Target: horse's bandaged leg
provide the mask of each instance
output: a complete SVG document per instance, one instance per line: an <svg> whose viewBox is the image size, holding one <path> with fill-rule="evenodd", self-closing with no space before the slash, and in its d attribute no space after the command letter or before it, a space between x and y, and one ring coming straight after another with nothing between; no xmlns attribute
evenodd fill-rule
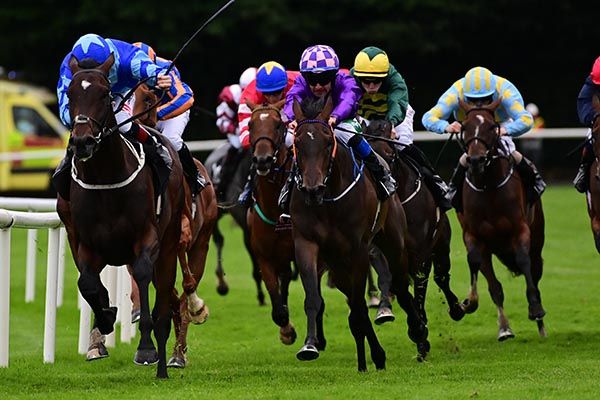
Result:
<svg viewBox="0 0 600 400"><path fill-rule="evenodd" d="M196 324L200 324L204 323L207 319L209 315L209 311L207 306L202 299L198 297L195 292L187 296L188 304L188 313L189 311L191 321Z"/></svg>

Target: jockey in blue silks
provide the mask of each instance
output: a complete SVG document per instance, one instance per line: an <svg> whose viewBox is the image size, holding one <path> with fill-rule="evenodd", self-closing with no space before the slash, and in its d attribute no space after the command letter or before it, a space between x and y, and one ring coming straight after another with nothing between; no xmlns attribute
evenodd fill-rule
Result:
<svg viewBox="0 0 600 400"><path fill-rule="evenodd" d="M543 193L546 185L538 171L532 163L516 150L512 137L519 136L530 130L533 126L533 117L525 108L521 94L511 82L504 78L493 74L488 69L481 67L475 67L468 71L465 76L457 81L441 96L436 105L423 116L422 123L427 130L440 134L447 133L461 133L461 127L460 120L464 119L464 112L459 110L459 99L471 104L482 105L490 104L497 99L501 97L501 102L495 113L495 118L500 124L500 143L499 152L514 159L516 168L525 183L528 201L532 203ZM455 208L460 211L460 207L462 195L461 191L465 177L465 172L467 168L467 155L463 154L452 176L448 196ZM447 120L454 115L455 121L451 123Z"/></svg>
<svg viewBox="0 0 600 400"><path fill-rule="evenodd" d="M117 111L115 117L117 124L129 119L132 115L135 96L131 96L124 104L120 104L128 92L137 85L139 81L147 79L145 83L150 86L155 86L170 93L175 89L177 92L182 84L176 72L172 71L167 75L168 62L160 65L141 49L129 43L114 39L106 39L96 34L86 34L78 39L71 50L64 58L60 68L57 90L59 106L59 115L63 123L68 127L72 126L67 91L72 79L72 74L69 64L71 57L75 57L82 68L94 68L103 63L113 54L114 62L109 71L108 78L111 88L113 110ZM178 151L184 170L190 182L192 190L196 194L203 187L203 180L199 175L188 149L183 143L171 140ZM133 121L119 126L119 131L131 137L136 137L142 142L151 136L145 129ZM57 169L54 175L60 181L64 181L59 177L69 172L72 155L69 151ZM188 86L185 97L187 109L182 106L179 107L180 113L187 111L193 102L193 94ZM162 117L176 116L177 110L172 110L170 114Z"/></svg>
<svg viewBox="0 0 600 400"><path fill-rule="evenodd" d="M363 160L364 164L370 171L377 182L376 187L378 198L383 201L393 194L396 189L396 182L386 169L382 165L369 144L363 137L356 134L361 132L360 123L355 119L362 91L353 77L347 73L339 70L339 60L337 55L331 47L324 45L315 45L304 50L300 62L300 76L296 78L294 84L287 94L283 112L290 122L289 126L294 130L297 125L293 110L294 100L300 103L306 98L322 98L328 95L333 99L333 110L328 121L337 139L350 146L359 157ZM291 187L291 183L284 185L280 198L280 204L285 214L289 206L289 191Z"/></svg>

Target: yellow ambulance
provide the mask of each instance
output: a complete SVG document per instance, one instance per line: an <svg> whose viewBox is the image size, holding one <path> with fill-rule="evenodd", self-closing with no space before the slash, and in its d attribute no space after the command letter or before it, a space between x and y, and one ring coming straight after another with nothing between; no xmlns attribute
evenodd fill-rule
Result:
<svg viewBox="0 0 600 400"><path fill-rule="evenodd" d="M0 80L0 192L13 191L50 191L50 175L64 155L68 139L68 130L48 107L56 102L56 96L46 89L14 81Z"/></svg>

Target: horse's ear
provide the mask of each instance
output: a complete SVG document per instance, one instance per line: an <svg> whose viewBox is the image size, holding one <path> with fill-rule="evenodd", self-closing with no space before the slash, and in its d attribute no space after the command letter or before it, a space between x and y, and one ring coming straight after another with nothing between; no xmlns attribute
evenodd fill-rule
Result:
<svg viewBox="0 0 600 400"><path fill-rule="evenodd" d="M275 108L279 110L281 110L285 104L286 100L285 98L281 100L272 105Z"/></svg>
<svg viewBox="0 0 600 400"><path fill-rule="evenodd" d="M317 119L323 120L327 121L329 118L333 110L333 101L331 96L327 96L327 99L325 104L322 110L317 117Z"/></svg>
<svg viewBox="0 0 600 400"><path fill-rule="evenodd" d="M598 95L594 94L592 98L592 104L594 109L596 110L600 110L600 98Z"/></svg>
<svg viewBox="0 0 600 400"><path fill-rule="evenodd" d="M105 62L98 66L97 69L101 70L107 77L111 67L113 66L115 60L114 53L111 53L110 55Z"/></svg>
<svg viewBox="0 0 600 400"><path fill-rule="evenodd" d="M368 126L365 121L361 119L361 123L359 124L361 124L362 132L366 132L368 127Z"/></svg>
<svg viewBox="0 0 600 400"><path fill-rule="evenodd" d="M474 106L466 102L461 98L459 96L459 107L466 112L467 112L474 107Z"/></svg>
<svg viewBox="0 0 600 400"><path fill-rule="evenodd" d="M249 99L245 99L245 102L246 104L250 109L252 112L257 106L257 104L256 104Z"/></svg>
<svg viewBox="0 0 600 400"><path fill-rule="evenodd" d="M73 75L81 69L79 66L79 62L77 58L73 55L71 55L71 57L69 61L69 67Z"/></svg>
<svg viewBox="0 0 600 400"><path fill-rule="evenodd" d="M302 108L299 102L294 97L293 106L293 110L295 118L298 121L304 120L305 118Z"/></svg>

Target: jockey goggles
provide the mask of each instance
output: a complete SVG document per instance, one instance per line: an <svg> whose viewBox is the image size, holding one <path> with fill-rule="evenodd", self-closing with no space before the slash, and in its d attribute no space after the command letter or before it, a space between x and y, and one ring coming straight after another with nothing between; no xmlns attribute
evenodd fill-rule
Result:
<svg viewBox="0 0 600 400"><path fill-rule="evenodd" d="M338 70L330 70L319 73L303 72L302 75L307 82L311 86L315 86L318 84L324 86L334 81Z"/></svg>
<svg viewBox="0 0 600 400"><path fill-rule="evenodd" d="M383 78L373 77L359 77L359 78L362 83L369 84L378 84L383 82Z"/></svg>

